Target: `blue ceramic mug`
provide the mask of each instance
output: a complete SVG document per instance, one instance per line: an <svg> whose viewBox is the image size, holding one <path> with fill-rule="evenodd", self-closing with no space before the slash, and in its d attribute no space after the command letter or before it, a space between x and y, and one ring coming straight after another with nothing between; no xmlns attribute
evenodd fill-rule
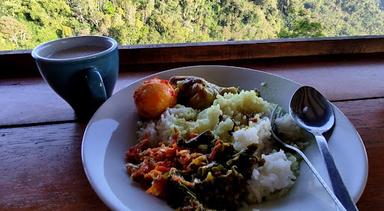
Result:
<svg viewBox="0 0 384 211"><path fill-rule="evenodd" d="M80 36L61 39L45 43L38 46L32 51L32 56L35 60L39 70L42 76L45 80L53 89L58 94L71 105L79 119L86 120L90 118L97 109L105 100L111 96L118 76L119 65L118 46L117 42L112 38L101 36Z"/></svg>

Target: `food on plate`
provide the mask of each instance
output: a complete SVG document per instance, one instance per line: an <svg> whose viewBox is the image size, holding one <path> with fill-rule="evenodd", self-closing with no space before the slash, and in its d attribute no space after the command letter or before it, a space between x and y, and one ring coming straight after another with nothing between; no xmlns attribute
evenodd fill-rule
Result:
<svg viewBox="0 0 384 211"><path fill-rule="evenodd" d="M195 109L203 109L209 107L213 102L218 94L231 93L237 93L239 88L233 87L221 87L214 84L208 82L204 79L199 77L191 76L175 76L170 79L170 83L175 86L178 90L179 94L178 95L178 102L184 105L189 106Z"/></svg>
<svg viewBox="0 0 384 211"><path fill-rule="evenodd" d="M201 78L189 76L174 76L169 81L157 79L146 81L136 90L134 98L136 102L137 95L141 95L146 85L160 82L166 84L167 89L156 89L156 93L150 93L157 97L169 96L169 93L158 93L173 90L172 98L176 100L169 104L161 103L161 109L155 109L154 115L144 102L136 103L140 115L145 118L138 122L138 143L127 150L126 155L126 169L132 180L140 184L143 189L148 193L165 200L173 208L183 210L233 210L252 204L256 204L286 194L295 182L299 172L299 160L293 155L280 149L271 136L270 111L273 105L262 98L259 92L252 90L240 90L234 87L220 87ZM306 138L304 133L295 125L288 115L276 119L279 129L287 139L299 143Z"/></svg>
<svg viewBox="0 0 384 211"><path fill-rule="evenodd" d="M158 118L167 108L172 107L176 104L176 90L171 85L168 80L163 80L155 78L146 81L142 84L135 90L134 97L134 101L138 112L141 117L149 119L154 118Z"/></svg>

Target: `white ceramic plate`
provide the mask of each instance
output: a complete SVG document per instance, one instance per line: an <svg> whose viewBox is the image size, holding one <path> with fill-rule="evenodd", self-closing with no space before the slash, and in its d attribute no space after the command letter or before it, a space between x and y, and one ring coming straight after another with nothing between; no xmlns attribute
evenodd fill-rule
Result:
<svg viewBox="0 0 384 211"><path fill-rule="evenodd" d="M131 84L114 95L101 106L90 121L84 134L82 146L82 159L84 168L90 183L100 198L113 210L172 210L163 201L146 193L137 185L131 181L126 172L124 165L124 155L128 147L137 143L136 136L137 123L138 118L133 100L133 94L136 87L144 80L155 77L167 79L174 75L191 75L203 77L209 81L224 86L238 86L244 89L252 89L256 88L261 91L262 97L271 102L278 103L287 111L290 98L294 92L300 85L294 82L271 74L244 68L224 66L193 66L174 69L146 77ZM359 135L347 118L335 106L336 118L336 125L329 141L329 147L346 185L355 202L358 200L364 189L368 173L368 163L365 148ZM277 200L273 200L254 207L263 210L335 210L335 206L317 181L302 162L300 175L291 191L284 197ZM322 159L315 144L311 144L305 151L308 156L325 180L330 184Z"/></svg>

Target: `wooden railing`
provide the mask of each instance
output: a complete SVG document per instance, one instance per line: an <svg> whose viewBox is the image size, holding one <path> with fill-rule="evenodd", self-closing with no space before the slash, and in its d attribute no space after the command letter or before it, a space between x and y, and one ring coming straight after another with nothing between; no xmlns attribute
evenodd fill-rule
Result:
<svg viewBox="0 0 384 211"><path fill-rule="evenodd" d="M156 66L166 68L182 66L183 65L237 63L238 61L255 60L260 61L268 59L283 58L288 60L299 57L323 56L327 57L348 54L353 55L366 56L367 54L382 57L381 53L384 53L384 35L378 35L376 36L340 37L318 38L283 39L269 40L243 41L211 42L172 44L140 45L124 46L120 46L120 50L121 64L121 71L125 71L141 69L147 69ZM31 50L19 50L15 51L0 51L0 64L2 64L0 74L0 78L39 75L33 60L30 54Z"/></svg>

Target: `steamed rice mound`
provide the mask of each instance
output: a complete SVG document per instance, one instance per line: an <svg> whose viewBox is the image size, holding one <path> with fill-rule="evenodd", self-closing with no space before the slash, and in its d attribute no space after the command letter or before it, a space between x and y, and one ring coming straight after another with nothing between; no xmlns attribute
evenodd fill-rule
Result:
<svg viewBox="0 0 384 211"><path fill-rule="evenodd" d="M233 133L234 142L233 144L235 149L238 151L245 149L249 144L255 143L259 145L259 148L263 146L265 142L267 142L271 135L270 129L271 130L270 120L268 118L264 118L255 123L251 123L249 127L238 130Z"/></svg>
<svg viewBox="0 0 384 211"><path fill-rule="evenodd" d="M249 184L247 187L249 191L248 201L252 203L258 203L262 202L264 196L268 199L274 197L272 193L276 191L282 190L293 185L296 177L291 169L292 164L297 161L294 157L289 160L287 156L282 149L281 151L271 153L267 155L262 154L262 158L265 160L265 164L262 166L254 169L252 173L252 179L247 183Z"/></svg>
<svg viewBox="0 0 384 211"><path fill-rule="evenodd" d="M231 93L217 96L213 103L213 105L203 110L198 110L180 105L167 109L158 120L154 121L141 122L138 134L140 140L145 137L153 141L171 143L175 138L180 139L188 139L193 134L199 134L209 130L211 131L224 142L232 143L236 151L241 151L251 144L257 144L258 148L255 154L265 160L264 165L253 169L252 176L248 183L248 188L249 194L246 200L250 203L260 203L265 199L269 199L288 191L290 187L294 184L296 177L294 166L298 166L296 159L282 150L277 149L272 144L270 119L268 117L271 104L261 98L256 91L242 91L236 95ZM277 122L292 140L301 138L301 132L286 116Z"/></svg>

